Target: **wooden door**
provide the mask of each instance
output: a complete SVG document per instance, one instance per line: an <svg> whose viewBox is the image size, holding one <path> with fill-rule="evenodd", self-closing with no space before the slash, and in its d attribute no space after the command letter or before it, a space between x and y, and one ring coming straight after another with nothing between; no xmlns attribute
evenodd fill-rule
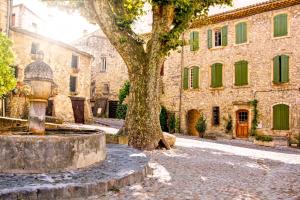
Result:
<svg viewBox="0 0 300 200"><path fill-rule="evenodd" d="M236 114L236 136L240 138L247 138L249 133L249 115L248 117L249 113L247 110L238 110Z"/></svg>
<svg viewBox="0 0 300 200"><path fill-rule="evenodd" d="M72 99L72 106L74 115L75 123L82 123L83 125L84 121L84 100Z"/></svg>
<svg viewBox="0 0 300 200"><path fill-rule="evenodd" d="M118 102L119 101L109 101L109 118L116 118L116 113Z"/></svg>

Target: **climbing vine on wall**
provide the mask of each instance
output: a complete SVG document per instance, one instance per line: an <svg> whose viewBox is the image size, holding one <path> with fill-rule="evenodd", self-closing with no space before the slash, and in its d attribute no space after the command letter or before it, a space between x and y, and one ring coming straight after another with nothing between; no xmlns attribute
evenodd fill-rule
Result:
<svg viewBox="0 0 300 200"><path fill-rule="evenodd" d="M254 99L255 100L250 101L250 104L253 108L253 117L251 125L251 133L250 131L251 136L255 136L256 135L256 131L258 126L258 111L257 107L258 103L258 100Z"/></svg>

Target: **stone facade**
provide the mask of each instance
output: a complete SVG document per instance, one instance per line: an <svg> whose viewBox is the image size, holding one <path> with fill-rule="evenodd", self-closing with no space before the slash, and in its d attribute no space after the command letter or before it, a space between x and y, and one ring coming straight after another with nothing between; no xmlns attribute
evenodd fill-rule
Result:
<svg viewBox="0 0 300 200"><path fill-rule="evenodd" d="M8 14L7 16L8 12L9 0L0 0L0 32L5 32L7 31L7 27L9 19L8 18Z"/></svg>
<svg viewBox="0 0 300 200"><path fill-rule="evenodd" d="M195 31L199 32L199 50L195 51L191 51L189 45L184 46L179 52L172 52L170 56L166 61L164 67L163 85L164 91L161 102L170 110L176 112L180 117L180 124L182 132L188 133L189 127L194 120L189 117L189 113L194 116L199 117L200 113L203 113L207 119L207 129L208 133L223 133L225 128L226 122L224 118L232 117L233 125L233 137L236 137L237 117L237 111L244 110L249 113L248 124L248 131L250 132L253 115L253 108L249 102L257 98L258 102L259 120L258 132L265 134L277 136L288 136L292 134L298 134L300 130L300 94L299 90L300 78L300 65L299 48L300 23L299 19L300 7L299 2L293 1L279 0L248 7L211 17L213 23L205 25L196 22L191 30L187 31L183 36L187 42L190 38L190 32ZM279 55L289 55L289 82L284 84L277 85L273 83L273 58ZM273 130L273 106L277 104L285 104L289 106L289 130L281 131ZM224 26L228 27L227 39L228 43L227 46L208 48L208 30L215 30ZM199 89L183 90L183 69L192 67L193 66L199 66ZM283 37L273 38L273 22L274 16L285 13L288 17L288 35ZM244 86L235 86L235 62L245 59L248 63L248 84ZM218 88L211 88L211 66L215 63L221 63L223 66L223 86ZM235 44L235 25L240 22L247 22L247 41L242 44ZM219 116L220 124L216 126L213 125L213 107L217 106L220 110ZM260 14L256 12L260 10Z"/></svg>
<svg viewBox="0 0 300 200"><path fill-rule="evenodd" d="M118 94L120 89L128 78L127 69L126 65L123 60L119 54L101 30L86 35L77 41L73 43L77 48L81 50L89 53L95 57L94 61L92 63L92 77L91 81L92 86L91 91L91 95L93 111L94 115L103 115L111 117L110 114L109 107L110 102L118 101Z"/></svg>
<svg viewBox="0 0 300 200"><path fill-rule="evenodd" d="M72 100L84 101L83 105L84 107L80 111L79 115L84 115L84 121L88 122L92 120L92 115L90 107L90 99L91 67L92 55L82 52L71 46L58 41L52 40L40 35L21 29L12 28L11 33L11 38L14 43L13 48L15 55L15 65L17 66L18 82L21 91L15 90L7 99L7 113L9 117L26 118L26 113L28 109L28 103L24 104L23 102L26 102L26 98L23 92L21 86L24 79L24 70L26 66L35 60L35 54L32 54L32 43L38 44L38 49L44 52L44 61L51 66L54 74L54 81L58 87L58 95L51 99L53 103L51 107L52 115L65 121L70 122L74 122L74 117L76 118L77 107L72 106ZM70 77L76 77L76 91L70 93ZM74 55L78 57L78 67L75 69L71 67L72 59Z"/></svg>

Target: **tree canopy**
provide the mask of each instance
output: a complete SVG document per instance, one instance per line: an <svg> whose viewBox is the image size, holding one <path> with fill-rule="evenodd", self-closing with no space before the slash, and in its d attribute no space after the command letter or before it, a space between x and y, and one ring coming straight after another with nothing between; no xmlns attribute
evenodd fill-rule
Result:
<svg viewBox="0 0 300 200"><path fill-rule="evenodd" d="M14 69L10 66L13 64L14 58L13 53L11 48L12 44L12 42L2 33L0 33L0 97L1 97L16 87L16 80L14 74Z"/></svg>

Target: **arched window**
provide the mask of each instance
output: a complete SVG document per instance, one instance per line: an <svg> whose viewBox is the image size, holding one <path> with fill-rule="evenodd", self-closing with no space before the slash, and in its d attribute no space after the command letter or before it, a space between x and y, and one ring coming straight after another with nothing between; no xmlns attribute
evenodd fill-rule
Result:
<svg viewBox="0 0 300 200"><path fill-rule="evenodd" d="M273 106L273 129L276 130L289 130L289 106L284 104L278 104Z"/></svg>

